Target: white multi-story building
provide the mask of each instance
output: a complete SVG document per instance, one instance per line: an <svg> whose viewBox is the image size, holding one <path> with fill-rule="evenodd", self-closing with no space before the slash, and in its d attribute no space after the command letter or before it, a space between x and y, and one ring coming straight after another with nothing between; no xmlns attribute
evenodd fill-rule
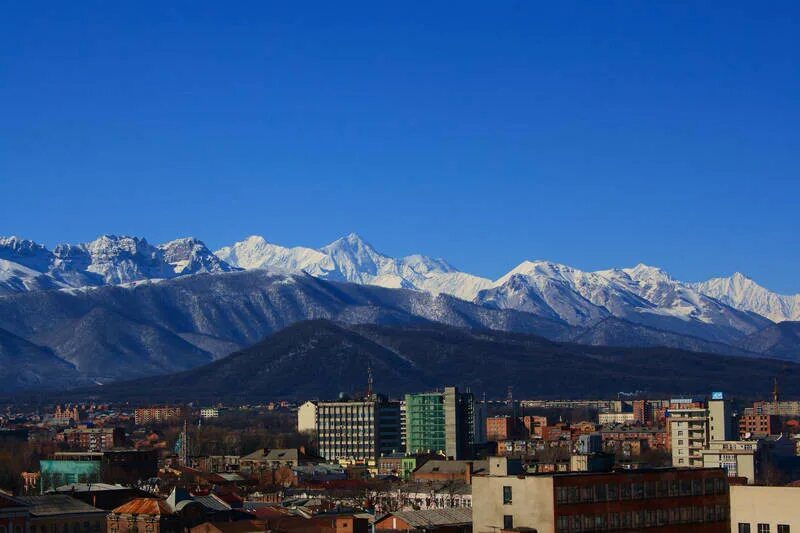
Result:
<svg viewBox="0 0 800 533"><path fill-rule="evenodd" d="M220 409L215 407L208 407L206 408L201 408L200 413L200 417L204 419L218 418L220 413Z"/></svg>

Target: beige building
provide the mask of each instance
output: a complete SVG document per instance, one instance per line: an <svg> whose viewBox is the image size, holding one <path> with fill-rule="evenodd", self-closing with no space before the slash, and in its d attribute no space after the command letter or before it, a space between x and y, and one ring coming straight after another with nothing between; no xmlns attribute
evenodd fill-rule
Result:
<svg viewBox="0 0 800 533"><path fill-rule="evenodd" d="M729 503L727 479L724 470L699 468L634 469L614 472L530 474L523 473L520 461L501 457L489 457L487 473L475 474L472 481L473 533L497 533L503 530L521 531L525 528L541 533L592 531L689 531L695 533L726 533L729 529Z"/></svg>
<svg viewBox="0 0 800 533"><path fill-rule="evenodd" d="M621 424L631 424L635 422L635 414L632 412L607 412L607 413L598 413L598 422L600 425Z"/></svg>
<svg viewBox="0 0 800 533"><path fill-rule="evenodd" d="M708 412L705 408L697 407L685 407L687 408L670 409L670 415L669 419L672 456L672 464L676 467L703 467L703 462L701 451L706 448L709 442L709 421Z"/></svg>
<svg viewBox="0 0 800 533"><path fill-rule="evenodd" d="M800 487L737 486L730 486L731 533L788 533L800 531Z"/></svg>
<svg viewBox="0 0 800 533"><path fill-rule="evenodd" d="M754 484L761 474L761 441L755 440L747 441L710 441L708 448L701 451L703 467L724 468L729 477L737 477L746 478L748 484Z"/></svg>
<svg viewBox="0 0 800 533"><path fill-rule="evenodd" d="M719 392L717 397L711 399L708 403L709 437L710 441L731 441L737 438L738 432L733 422L732 406L729 400L725 400Z"/></svg>
<svg viewBox="0 0 800 533"><path fill-rule="evenodd" d="M312 401L307 401L298 407L298 432L302 433L305 432L314 432L317 428L317 403Z"/></svg>

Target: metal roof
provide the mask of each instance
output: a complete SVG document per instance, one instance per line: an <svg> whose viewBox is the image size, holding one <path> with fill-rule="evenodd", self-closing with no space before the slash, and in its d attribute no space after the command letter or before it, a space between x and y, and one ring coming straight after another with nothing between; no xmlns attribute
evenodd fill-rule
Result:
<svg viewBox="0 0 800 533"><path fill-rule="evenodd" d="M434 526L448 526L468 524L472 523L472 508L450 508L448 509L436 509L409 511L400 511L391 513L385 516L391 516L399 518L406 522L411 526L415 528L422 528Z"/></svg>
<svg viewBox="0 0 800 533"><path fill-rule="evenodd" d="M106 511L99 509L79 500L66 495L54 494L49 495L35 496L23 496L16 498L27 504L31 515L35 517L40 517L69 514L82 514L93 513L106 514Z"/></svg>

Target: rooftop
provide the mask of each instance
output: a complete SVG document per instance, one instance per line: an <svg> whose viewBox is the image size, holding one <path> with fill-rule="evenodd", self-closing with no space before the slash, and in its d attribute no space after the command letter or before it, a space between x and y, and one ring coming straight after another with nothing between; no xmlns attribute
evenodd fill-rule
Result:
<svg viewBox="0 0 800 533"><path fill-rule="evenodd" d="M114 509L112 512L118 514L156 515L157 516L174 514L164 500L156 498L137 498Z"/></svg>
<svg viewBox="0 0 800 533"><path fill-rule="evenodd" d="M84 514L91 513L106 514L106 511L99 509L79 500L66 495L56 494L36 496L23 496L16 498L27 504L31 515L35 517L42 517L69 514Z"/></svg>
<svg viewBox="0 0 800 533"><path fill-rule="evenodd" d="M385 516L391 516L399 518L406 522L411 526L415 528L427 528L435 526L463 525L472 523L472 510L469 508L450 508L448 509L437 509L406 511L399 511L391 513Z"/></svg>

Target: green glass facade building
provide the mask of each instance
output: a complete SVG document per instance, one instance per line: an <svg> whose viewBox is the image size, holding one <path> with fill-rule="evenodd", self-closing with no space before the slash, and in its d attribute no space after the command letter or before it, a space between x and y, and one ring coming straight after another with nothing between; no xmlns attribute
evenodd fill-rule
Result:
<svg viewBox="0 0 800 533"><path fill-rule="evenodd" d="M441 392L407 394L405 398L406 424L406 450L408 454L427 453L441 453L455 459L467 459L472 457L475 443L475 408L473 394L459 392L456 387L447 387Z"/></svg>

